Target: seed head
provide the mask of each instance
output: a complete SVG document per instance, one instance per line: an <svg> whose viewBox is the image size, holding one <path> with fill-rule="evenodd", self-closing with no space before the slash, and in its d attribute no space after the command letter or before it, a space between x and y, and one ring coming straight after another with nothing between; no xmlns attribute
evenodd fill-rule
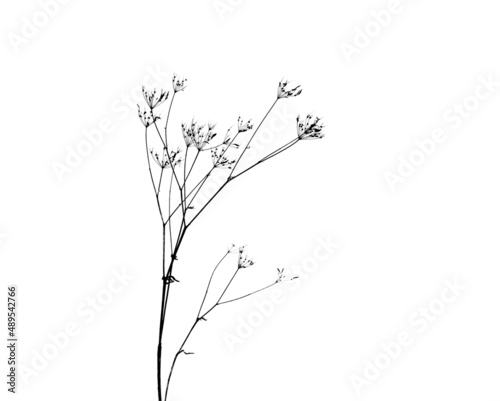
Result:
<svg viewBox="0 0 500 401"><path fill-rule="evenodd" d="M244 246L239 248L238 263L238 269L242 269L250 267L254 265L255 263L252 259L248 257L245 252L245 248Z"/></svg>
<svg viewBox="0 0 500 401"><path fill-rule="evenodd" d="M159 153L151 148L150 153L153 159L162 169L175 167L181 163L181 156L180 158L181 149L174 150L170 152L170 157L168 157L167 152L164 147L161 158Z"/></svg>
<svg viewBox="0 0 500 401"><path fill-rule="evenodd" d="M164 102L168 98L169 94L162 89L159 94L156 89L156 88L151 91L147 91L143 85L142 90L144 98L150 109L151 110L152 110L156 107Z"/></svg>
<svg viewBox="0 0 500 401"><path fill-rule="evenodd" d="M230 159L226 156L226 152L228 148L228 146L222 145L224 146L219 146L215 148L211 149L211 154L213 165L216 168L226 168L231 169L233 164L236 162L234 159Z"/></svg>
<svg viewBox="0 0 500 401"><path fill-rule="evenodd" d="M292 281L298 278L298 276L296 276L289 278L286 277L286 272L285 274L284 268L280 269L278 267L277 272L278 270L278 275L276 281L276 283L278 283L286 281Z"/></svg>
<svg viewBox="0 0 500 401"><path fill-rule="evenodd" d="M215 124L208 123L205 130L205 125L200 125L193 120L189 125L184 123L183 122L181 126L184 139L187 147L191 146L195 146L199 151L203 150L217 134L214 132Z"/></svg>
<svg viewBox="0 0 500 401"><path fill-rule="evenodd" d="M228 129L224 138L223 144L221 145L225 145L228 147L232 147L237 149L239 148L239 144L234 142L236 138L237 135L232 137L230 133L231 129L232 128Z"/></svg>
<svg viewBox="0 0 500 401"><path fill-rule="evenodd" d="M187 79L185 78L180 79L176 74L174 74L172 82L173 84L173 88L174 92L177 92L182 91L186 88L187 84L186 86Z"/></svg>
<svg viewBox="0 0 500 401"><path fill-rule="evenodd" d="M295 87L291 89L287 88L289 81L283 80L278 84L278 89L277 98L280 99L284 98L295 97L301 94L302 92L300 85Z"/></svg>
<svg viewBox="0 0 500 401"><path fill-rule="evenodd" d="M141 110L140 106L138 104L138 114L141 121L146 128L148 127L155 122L160 119L160 117L154 115L152 109L148 111L149 110L143 109L145 110Z"/></svg>
<svg viewBox="0 0 500 401"><path fill-rule="evenodd" d="M313 117L310 113L305 120L300 120L300 116L297 117L297 132L299 140L307 140L320 139L324 137L324 124L319 117Z"/></svg>
<svg viewBox="0 0 500 401"><path fill-rule="evenodd" d="M252 129L253 127L251 120L245 121L240 117L238 117L238 132L241 133L245 132Z"/></svg>

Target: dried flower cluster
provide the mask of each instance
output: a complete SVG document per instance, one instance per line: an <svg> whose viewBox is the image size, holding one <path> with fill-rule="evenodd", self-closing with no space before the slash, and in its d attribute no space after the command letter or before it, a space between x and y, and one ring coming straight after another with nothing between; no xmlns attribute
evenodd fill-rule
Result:
<svg viewBox="0 0 500 401"><path fill-rule="evenodd" d="M170 157L167 156L167 150L163 148L163 153L161 159L158 152L155 152L151 147L150 152L152 158L159 167L163 169L166 168L171 168L181 164L182 161L180 155L182 149L178 149L170 152Z"/></svg>
<svg viewBox="0 0 500 401"><path fill-rule="evenodd" d="M141 110L140 106L138 106L138 114L141 121L146 128L153 124L161 118L158 116L154 116L152 111L144 109L145 110Z"/></svg>
<svg viewBox="0 0 500 401"><path fill-rule="evenodd" d="M183 123L181 127L185 143L187 147L194 146L200 151L204 149L217 134L214 131L215 125L209 123L205 130L205 125L200 125L196 123L193 119L190 125Z"/></svg>
<svg viewBox="0 0 500 401"><path fill-rule="evenodd" d="M184 79L180 79L174 74L172 82L173 82L173 88L174 92L176 92L183 91L186 87L186 85L187 79L183 78Z"/></svg>
<svg viewBox="0 0 500 401"><path fill-rule="evenodd" d="M251 121L251 120L246 121L244 120L240 117L238 117L238 132L241 133L248 131L252 129L253 129L253 125Z"/></svg>
<svg viewBox="0 0 500 401"><path fill-rule="evenodd" d="M290 277L292 278L287 278L285 272L284 268L280 269L278 267L277 272L278 270L278 275L276 281L276 283L280 283L286 281L290 281L294 280L298 278L298 276Z"/></svg>
<svg viewBox="0 0 500 401"><path fill-rule="evenodd" d="M300 116L297 117L297 126L298 138L301 140L305 140L320 139L324 137L324 125L319 117L314 117L309 114L305 120L300 120Z"/></svg>
<svg viewBox="0 0 500 401"><path fill-rule="evenodd" d="M255 262L245 254L245 247L240 247L239 251L238 264L238 269L244 269L253 266Z"/></svg>
<svg viewBox="0 0 500 401"><path fill-rule="evenodd" d="M231 169L234 164L237 161L234 159L229 159L226 155L227 147L223 146L225 147L220 147L212 149L211 151L212 161L214 168L226 168Z"/></svg>
<svg viewBox="0 0 500 401"><path fill-rule="evenodd" d="M291 97L295 97L301 94L302 90L299 85L294 88L290 89L287 88L289 81L281 80L278 86L278 93L277 95L278 99L288 98Z"/></svg>
<svg viewBox="0 0 500 401"><path fill-rule="evenodd" d="M169 93L164 91L163 88L158 94L156 88L151 91L147 91L144 86L142 88L143 96L146 102L150 109L151 110L158 106L168 99Z"/></svg>

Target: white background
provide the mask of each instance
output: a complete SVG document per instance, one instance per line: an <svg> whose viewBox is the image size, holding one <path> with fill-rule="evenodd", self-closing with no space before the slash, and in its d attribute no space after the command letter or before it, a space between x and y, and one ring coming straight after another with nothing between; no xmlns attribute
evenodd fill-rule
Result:
<svg viewBox="0 0 500 401"><path fill-rule="evenodd" d="M187 77L189 86L181 95L171 123L176 127L193 117L218 122L222 133L240 115L258 120L274 100L277 82L284 77L304 87L302 96L285 101L290 114L314 112L325 118L327 138L303 143L228 187L192 228L180 257L172 320L194 313L211 268L230 243L246 244L257 262L249 286L266 283L278 268L299 265L312 254L318 237L339 240L341 247L294 291L281 287L286 299L244 343L229 351L222 334L235 332L239 321L255 311L254 300L269 299L269 292L216 310L208 322L199 327L187 349L197 354L181 358L173 379L172 400L349 400L359 398L350 380L382 352L381 343L395 341L400 331L408 331L414 340L377 378L361 389L364 400L499 400L498 285L500 226L498 175L500 87L457 129L442 119L445 111L474 93L482 78L500 81L498 2L491 0L404 1L388 25L348 62L340 47L343 42L353 44L357 29L374 20L372 12L387 9L388 1L326 1L244 0L218 14L211 0L179 1L70 1L58 9L28 42L12 46L12 34L20 35L26 18L31 21L42 8L35 0L3 3L0 16L4 38L1 49L2 123L0 149L0 251L2 300L8 284L18 285L20 363L30 367L34 353L50 343L49 337L74 321L82 331L45 368L18 387L18 400L156 400L155 360L160 291L161 236L155 202L147 172L142 129L134 106L123 109L122 96L130 96L153 68L164 72L160 86L170 90L170 75L175 72ZM434 129L443 128L448 138L393 192L383 174L398 170L400 156L406 158L416 149L415 140L429 138ZM408 323L413 314L440 296L446 279L457 280L468 288L422 333ZM78 305L108 286L114 271L124 269L135 278L88 325L77 312ZM112 120L113 128L73 171L58 181L52 163L64 163L69 147L75 149L85 137L83 131L97 128L102 120ZM170 325L165 341L174 350L189 320ZM275 137L276 143L295 136L294 119ZM6 373L6 354L1 361L2 378Z"/></svg>

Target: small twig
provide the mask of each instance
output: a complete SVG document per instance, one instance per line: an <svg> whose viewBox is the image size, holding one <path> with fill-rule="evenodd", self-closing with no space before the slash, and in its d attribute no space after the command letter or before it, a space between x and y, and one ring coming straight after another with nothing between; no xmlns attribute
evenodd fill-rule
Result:
<svg viewBox="0 0 500 401"><path fill-rule="evenodd" d="M234 166L230 175L231 178L233 172L235 171L237 166L248 148L249 148L250 144L262 125L275 106L279 100L279 98L277 98L267 112L253 133L236 162Z"/></svg>
<svg viewBox="0 0 500 401"><path fill-rule="evenodd" d="M197 318L200 318L201 312L209 292L210 287L215 273L220 265L226 258L231 252L231 249L227 251L224 255L219 261L214 268L210 277L206 290L197 315Z"/></svg>
<svg viewBox="0 0 500 401"><path fill-rule="evenodd" d="M218 305L221 305L237 301L245 298L263 291L276 285L280 283L290 281L292 281L297 278L295 276L294 278L286 280L280 281L276 281L269 285L258 290L252 292L240 297L225 301L219 303Z"/></svg>
<svg viewBox="0 0 500 401"><path fill-rule="evenodd" d="M300 141L296 137L295 139L291 141L274 151L269 154L260 160L239 173L232 178L235 179L245 173L249 171L258 165L266 161L267 161L281 153L290 148L294 145Z"/></svg>

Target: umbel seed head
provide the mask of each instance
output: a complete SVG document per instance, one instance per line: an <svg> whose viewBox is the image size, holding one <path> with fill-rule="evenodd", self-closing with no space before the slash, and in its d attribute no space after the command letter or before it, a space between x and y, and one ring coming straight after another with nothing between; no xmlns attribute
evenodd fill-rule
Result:
<svg viewBox="0 0 500 401"><path fill-rule="evenodd" d="M143 96L146 102L150 109L151 110L152 110L159 105L166 101L169 95L170 94L162 89L159 94L155 88L151 91L146 90L144 86L143 85L142 90Z"/></svg>
<svg viewBox="0 0 500 401"><path fill-rule="evenodd" d="M297 134L299 140L307 140L320 139L324 137L324 124L319 117L313 117L310 113L305 120L301 120L299 115L297 118Z"/></svg>
<svg viewBox="0 0 500 401"><path fill-rule="evenodd" d="M250 120L246 121L242 119L244 118L238 117L238 132L241 133L251 130L253 127L252 121Z"/></svg>
<svg viewBox="0 0 500 401"><path fill-rule="evenodd" d="M172 80L173 86L174 93L175 92L183 91L186 87L186 85L187 79L185 78L180 79L175 73Z"/></svg>
<svg viewBox="0 0 500 401"><path fill-rule="evenodd" d="M148 112L148 110L144 109L144 110L141 109L139 105L138 106L138 114L141 121L146 128L160 119L160 116L155 116L151 108Z"/></svg>
<svg viewBox="0 0 500 401"><path fill-rule="evenodd" d="M239 248L238 263L238 269L243 269L248 268L254 265L255 264L254 260L248 257L245 253L245 248L244 246Z"/></svg>
<svg viewBox="0 0 500 401"><path fill-rule="evenodd" d="M185 123L181 123L181 128L184 140L187 147L194 146L200 151L204 149L217 134L214 132L215 124L208 123L205 130L205 125L198 124L194 119L189 125Z"/></svg>
<svg viewBox="0 0 500 401"><path fill-rule="evenodd" d="M300 85L295 87L296 88L288 88L289 81L283 80L278 84L278 89L277 98L280 99L292 97L295 97L301 94L302 92Z"/></svg>

